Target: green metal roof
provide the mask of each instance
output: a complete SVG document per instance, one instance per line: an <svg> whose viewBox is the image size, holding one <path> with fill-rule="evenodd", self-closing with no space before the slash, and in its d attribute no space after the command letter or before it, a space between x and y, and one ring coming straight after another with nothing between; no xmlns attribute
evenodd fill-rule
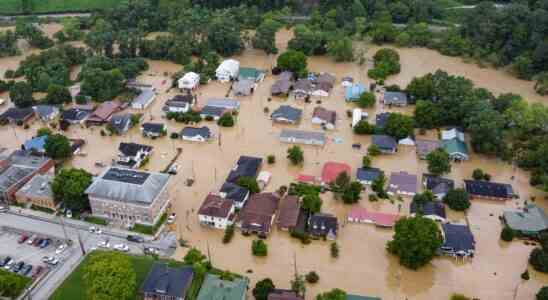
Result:
<svg viewBox="0 0 548 300"><path fill-rule="evenodd" d="M463 142L456 138L448 140L446 140L442 141L443 148L447 151L450 155L456 153L461 153L467 155L468 155L468 150L467 145Z"/></svg>
<svg viewBox="0 0 548 300"><path fill-rule="evenodd" d="M380 298L376 297L362 296L347 294L346 299L347 300L383 300Z"/></svg>
<svg viewBox="0 0 548 300"><path fill-rule="evenodd" d="M246 279L236 278L233 281L221 280L219 276L211 274L207 274L202 286L198 295L197 300L239 300L244 299L244 295L246 292L248 282Z"/></svg>
<svg viewBox="0 0 548 300"><path fill-rule="evenodd" d="M244 67L239 69L239 78L242 79L246 79L257 80L262 73L262 72L257 69L253 68L248 68Z"/></svg>

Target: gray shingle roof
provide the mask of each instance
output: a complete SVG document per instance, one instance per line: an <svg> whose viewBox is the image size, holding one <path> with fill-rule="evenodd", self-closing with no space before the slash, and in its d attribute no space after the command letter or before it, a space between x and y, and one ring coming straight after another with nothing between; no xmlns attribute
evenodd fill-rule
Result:
<svg viewBox="0 0 548 300"><path fill-rule="evenodd" d="M145 172L111 167L104 172L100 177L96 178L90 186L85 190L86 194L94 197L124 202L133 202L139 204L150 205L167 186L169 179L169 175L160 173Z"/></svg>
<svg viewBox="0 0 548 300"><path fill-rule="evenodd" d="M205 138L209 138L211 136L211 132L209 128L204 126L199 128L193 127L184 127L180 133L180 136L187 136L192 137L197 136L201 136Z"/></svg>
<svg viewBox="0 0 548 300"><path fill-rule="evenodd" d="M393 138L389 136L385 135L373 135L372 138L372 143L379 147L381 151L382 150L393 150L397 148L397 141Z"/></svg>
<svg viewBox="0 0 548 300"><path fill-rule="evenodd" d="M405 105L408 103L407 96L405 93L399 92L390 92L388 91L384 93L384 103L388 105L388 104L399 105Z"/></svg>
<svg viewBox="0 0 548 300"><path fill-rule="evenodd" d="M536 233L548 229L548 218L545 213L543 209L533 204L529 204L521 211L507 211L503 213L504 219L507 225L511 228L518 231Z"/></svg>
<svg viewBox="0 0 548 300"><path fill-rule="evenodd" d="M271 118L275 120L280 118L292 121L293 122L297 122L301 119L302 115L302 110L286 105L282 105L271 114Z"/></svg>
<svg viewBox="0 0 548 300"><path fill-rule="evenodd" d="M160 263L155 263L148 274L146 279L143 283L141 290L142 293L152 294L160 296L171 296L177 299L183 299L185 296L191 284L194 274L191 267L182 267L174 268L170 267L166 264Z"/></svg>
<svg viewBox="0 0 548 300"><path fill-rule="evenodd" d="M373 181L380 176L382 172L380 169L376 168L359 168L358 167L356 176L358 180L365 181Z"/></svg>

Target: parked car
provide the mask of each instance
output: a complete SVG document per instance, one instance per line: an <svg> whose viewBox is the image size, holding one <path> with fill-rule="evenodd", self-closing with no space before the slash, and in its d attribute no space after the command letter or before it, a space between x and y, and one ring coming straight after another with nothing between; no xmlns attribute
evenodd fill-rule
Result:
<svg viewBox="0 0 548 300"><path fill-rule="evenodd" d="M25 242L29 237L28 235L24 234L22 234L18 240L18 243L21 244Z"/></svg>
<svg viewBox="0 0 548 300"><path fill-rule="evenodd" d="M33 246L38 246L43 242L44 238L36 238L33 243Z"/></svg>
<svg viewBox="0 0 548 300"><path fill-rule="evenodd" d="M144 242L144 238L140 236L136 235L128 235L127 238L128 241L139 243L143 243Z"/></svg>
<svg viewBox="0 0 548 300"><path fill-rule="evenodd" d="M12 260L10 256L8 256L0 260L0 267L4 267L5 266Z"/></svg>
<svg viewBox="0 0 548 300"><path fill-rule="evenodd" d="M35 239L37 238L36 235L32 235L27 241L28 246L29 245L32 245L33 244Z"/></svg>
<svg viewBox="0 0 548 300"><path fill-rule="evenodd" d="M106 249L110 248L110 244L108 240L103 240L105 241L102 241L98 243L98 247L103 248L108 248Z"/></svg>
<svg viewBox="0 0 548 300"><path fill-rule="evenodd" d="M43 256L45 257L42 257L41 261L45 263L47 263L51 260L52 260L53 257L47 256Z"/></svg>
<svg viewBox="0 0 548 300"><path fill-rule="evenodd" d="M147 247L145 248L144 249L144 254L147 255L157 255L159 254L159 250L157 248L153 247Z"/></svg>
<svg viewBox="0 0 548 300"><path fill-rule="evenodd" d="M118 251L124 252L128 252L129 250L129 249L128 245L121 243L122 244L117 244L113 246L114 249Z"/></svg>
<svg viewBox="0 0 548 300"><path fill-rule="evenodd" d="M92 233L98 234L102 234L102 230L99 228L95 226L92 226L89 228L89 232Z"/></svg>
<svg viewBox="0 0 548 300"><path fill-rule="evenodd" d="M22 269L24 265L25 265L23 261L21 261L15 264L14 265L11 269L12 272L17 273Z"/></svg>
<svg viewBox="0 0 548 300"><path fill-rule="evenodd" d="M41 274L44 269L45 268L39 265L35 268L34 269L34 270L31 275L32 278L35 279Z"/></svg>
<svg viewBox="0 0 548 300"><path fill-rule="evenodd" d="M45 239L40 243L39 247L41 248L45 248L49 245L51 240L49 239Z"/></svg>
<svg viewBox="0 0 548 300"><path fill-rule="evenodd" d="M73 214L72 216L72 211L71 210L67 210L66 213L66 217L68 218L72 218Z"/></svg>
<svg viewBox="0 0 548 300"><path fill-rule="evenodd" d="M26 264L19 272L18 274L24 276L28 276L31 271L33 268L33 266L29 264Z"/></svg>
<svg viewBox="0 0 548 300"><path fill-rule="evenodd" d="M175 163L171 165L168 170L168 174L172 175L176 175L177 173L178 166L177 163Z"/></svg>
<svg viewBox="0 0 548 300"><path fill-rule="evenodd" d="M62 244L56 249L55 253L58 254L60 254L64 252L67 246L65 245L67 244Z"/></svg>
<svg viewBox="0 0 548 300"><path fill-rule="evenodd" d="M8 206L0 206L0 213L6 212L10 209L9 208Z"/></svg>
<svg viewBox="0 0 548 300"><path fill-rule="evenodd" d="M51 257L53 258L47 263L53 266L57 265L59 262L59 258L55 257Z"/></svg>
<svg viewBox="0 0 548 300"><path fill-rule="evenodd" d="M9 259L4 266L5 271L6 270L10 270L15 263L16 262L12 259L8 257Z"/></svg>

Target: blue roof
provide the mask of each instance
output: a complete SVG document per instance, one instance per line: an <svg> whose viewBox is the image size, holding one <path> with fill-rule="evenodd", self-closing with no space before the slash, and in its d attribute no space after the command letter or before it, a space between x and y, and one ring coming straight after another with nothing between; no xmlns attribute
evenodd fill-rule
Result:
<svg viewBox="0 0 548 300"><path fill-rule="evenodd" d="M47 135L43 135L45 136L35 137L26 141L23 146L25 150L30 151L43 152L45 151L44 147L47 139Z"/></svg>
<svg viewBox="0 0 548 300"><path fill-rule="evenodd" d="M345 100L348 101L353 101L358 100L361 95L365 92L367 91L367 89L365 85L358 83L359 84L354 84L351 86L345 88Z"/></svg>
<svg viewBox="0 0 548 300"><path fill-rule="evenodd" d="M359 168L358 167L356 176L358 180L370 181L374 181L376 179L380 176L382 172L380 169L376 168Z"/></svg>
<svg viewBox="0 0 548 300"><path fill-rule="evenodd" d="M452 224L448 223L446 224L442 224L445 240L442 248L451 249L456 252L461 251L467 251L475 249L475 242L474 237L468 226L464 225Z"/></svg>

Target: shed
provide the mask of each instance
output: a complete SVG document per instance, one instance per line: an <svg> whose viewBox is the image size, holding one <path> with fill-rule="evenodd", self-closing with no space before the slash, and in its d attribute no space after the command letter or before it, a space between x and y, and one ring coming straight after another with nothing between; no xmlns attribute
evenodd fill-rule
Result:
<svg viewBox="0 0 548 300"><path fill-rule="evenodd" d="M187 72L189 73L185 73L183 77L178 80L178 88L181 89L192 90L196 88L199 84L200 80L200 75L194 72Z"/></svg>
<svg viewBox="0 0 548 300"><path fill-rule="evenodd" d="M270 172L266 171L260 171L257 177L257 182L261 191L262 189L263 191L270 181L272 175Z"/></svg>
<svg viewBox="0 0 548 300"><path fill-rule="evenodd" d="M362 109L356 108L352 110L352 127L354 127L363 119L368 117L368 113L363 111Z"/></svg>
<svg viewBox="0 0 548 300"><path fill-rule="evenodd" d="M323 146L326 140L325 133L321 132L295 130L283 129L280 134L280 141L287 143L298 144L312 145Z"/></svg>
<svg viewBox="0 0 548 300"><path fill-rule="evenodd" d="M383 101L385 105L404 106L406 106L408 103L407 95L405 93L401 92L395 92L385 91L383 97Z"/></svg>

